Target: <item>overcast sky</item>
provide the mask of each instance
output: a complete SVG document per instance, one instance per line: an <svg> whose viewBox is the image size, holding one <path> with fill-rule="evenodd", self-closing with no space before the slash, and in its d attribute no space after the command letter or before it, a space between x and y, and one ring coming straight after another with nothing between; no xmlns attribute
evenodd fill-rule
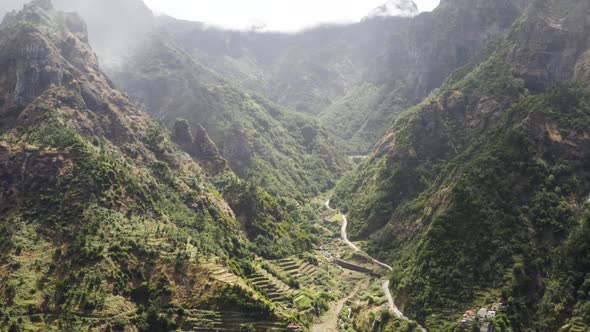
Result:
<svg viewBox="0 0 590 332"><path fill-rule="evenodd" d="M164 13L177 18L208 23L228 28L244 29L254 26L266 26L266 30L283 31L295 31L322 23L342 23L358 21L373 9L385 3L387 0L143 0L157 13ZM421 11L430 11L438 5L439 0L414 0Z"/></svg>

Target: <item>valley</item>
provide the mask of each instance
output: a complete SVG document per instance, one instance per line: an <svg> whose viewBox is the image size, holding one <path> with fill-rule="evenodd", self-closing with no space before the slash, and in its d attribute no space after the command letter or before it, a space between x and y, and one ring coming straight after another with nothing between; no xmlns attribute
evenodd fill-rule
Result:
<svg viewBox="0 0 590 332"><path fill-rule="evenodd" d="M324 205L329 211L339 214L342 221L342 225L340 230L340 234L342 241L356 253L361 253L365 254L353 243L348 239L347 230L348 223L347 219L345 215L330 207L330 200L327 200ZM386 280L382 282L381 287L386 297L388 306L388 310L395 314L399 319L408 320L395 304L393 297L389 288L390 280ZM368 256L371 262L382 268L384 268L390 271L394 271L392 267L372 257ZM355 288L355 292L345 299L347 300L359 291ZM422 332L426 332L427 330L420 326L418 326ZM341 311L341 305L339 301L337 306L340 306ZM384 276L387 277L387 274Z"/></svg>
<svg viewBox="0 0 590 332"><path fill-rule="evenodd" d="M441 0L435 10L420 13L413 0L391 0L349 23L320 24L295 32L229 29L155 13L144 0L0 0L0 328L0 332L169 332L174 331L301 332L590 332L590 43L590 3L586 0Z"/></svg>

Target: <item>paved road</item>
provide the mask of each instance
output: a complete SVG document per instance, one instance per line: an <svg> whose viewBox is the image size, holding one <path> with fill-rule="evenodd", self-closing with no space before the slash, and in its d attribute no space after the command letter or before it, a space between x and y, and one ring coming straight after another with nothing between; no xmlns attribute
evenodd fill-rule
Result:
<svg viewBox="0 0 590 332"><path fill-rule="evenodd" d="M388 301L389 310L393 312L396 316L406 320L408 319L399 309L395 304L393 298L389 289L389 284L390 284L389 280L383 281L382 288L386 295L386 297Z"/></svg>
<svg viewBox="0 0 590 332"><path fill-rule="evenodd" d="M383 282L382 287L388 301L388 306L390 311L392 312L398 317L405 320L409 320L399 309L395 304L394 300L391 294L389 287L389 280ZM347 228L348 222L346 216L340 212L343 221L341 229L341 235L342 239L346 242L349 247L358 252L363 252L359 248L348 239L347 232ZM390 270L390 271L394 271L392 267L368 255L373 262ZM330 200L329 199L325 202L325 206L329 211L340 213L336 210L330 207ZM419 325L420 329L424 332L428 332L425 328Z"/></svg>

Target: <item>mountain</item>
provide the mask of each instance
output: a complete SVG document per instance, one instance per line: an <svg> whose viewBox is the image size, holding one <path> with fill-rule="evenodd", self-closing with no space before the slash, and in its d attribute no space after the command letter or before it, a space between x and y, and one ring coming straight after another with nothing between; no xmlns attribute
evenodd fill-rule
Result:
<svg viewBox="0 0 590 332"><path fill-rule="evenodd" d="M179 118L187 119L193 128L204 127L229 165L240 177L251 180L277 194L302 199L316 195L334 185L336 180L349 168L349 162L334 148L332 134L319 125L318 121L307 116L298 114L270 102L256 94L244 92L210 74L218 82L208 83L203 69L182 51L162 36L155 34L131 54L125 65L109 70L112 79L135 100L145 106L145 110L164 123L171 125Z"/></svg>
<svg viewBox="0 0 590 332"><path fill-rule="evenodd" d="M383 20L368 20L359 24L339 26L335 25L323 26L294 34L246 32L217 29L200 23L183 21L168 17L158 17L159 28L174 38L179 46L200 63L224 77L230 78L244 89L258 92L276 103L287 106L302 113L317 114L351 89L361 79L367 65L383 47L383 43L406 19L393 17Z"/></svg>
<svg viewBox="0 0 590 332"><path fill-rule="evenodd" d="M274 102L304 114L319 115L322 124L331 130L338 139L338 147L350 153L365 152L382 133L373 134L375 123L371 122L372 106L368 112L363 107L366 103L339 111L350 105L346 100L367 99L375 103L382 101L369 93L381 89L383 85L375 83L369 70L379 57L386 53L390 43L404 26L410 24L408 18L392 17L365 20L357 24L338 26L324 26L294 34L264 33L220 30L198 23L182 21L167 17L158 18L160 30L173 37L178 45L197 61L220 75L238 83L243 89L253 91L266 97ZM381 117L374 122L380 124L386 122Z"/></svg>
<svg viewBox="0 0 590 332"><path fill-rule="evenodd" d="M415 16L419 13L417 5L413 1L409 0L389 0L388 2L372 10L364 19L369 19L377 17L388 17L392 16L407 17L411 17Z"/></svg>
<svg viewBox="0 0 590 332"><path fill-rule="evenodd" d="M167 17L156 18L140 0L56 0L56 7L76 14L53 10L49 0L38 0L6 16L0 30L0 331L48 330L169 331L173 330L384 331L587 331L590 325L590 143L590 3L585 0L443 0L435 11L410 17L371 17L356 24L323 26L293 34L229 31ZM344 154L354 155L359 167L353 170ZM0 11L15 4L5 1Z"/></svg>
<svg viewBox="0 0 590 332"><path fill-rule="evenodd" d="M203 128L193 134L178 125L174 137L145 113L138 110L125 94L116 89L99 67L96 55L88 44L86 25L78 15L54 11L49 0L35 0L19 12L7 14L0 27L0 247L0 330L57 330L68 331L81 329L154 331L189 330L200 324L244 324L254 321L282 329L293 315L242 280L256 268L255 259L283 257L309 250L312 244L309 234L300 228L309 220L293 203L274 198L261 188L239 179L226 166L218 167L223 159ZM193 138L188 155L173 139L182 144L187 135ZM233 317L220 316L219 312L235 312ZM223 278L214 273L223 270Z"/></svg>
<svg viewBox="0 0 590 332"><path fill-rule="evenodd" d="M174 39L158 30L152 13L141 0L107 1L86 0L82 1L55 0L56 8L66 11L76 11L88 22L89 41L96 50L102 67L118 87L127 93L138 106L171 129L178 118L186 119L194 132L204 127L231 168L242 178L250 180L266 188L273 193L301 200L315 195L332 187L340 176L350 168L350 163L339 150L334 147L335 139L332 132L327 130L316 120L304 115L300 115L270 102L255 92L244 92L234 80L210 70L179 47Z"/></svg>
<svg viewBox="0 0 590 332"><path fill-rule="evenodd" d="M589 5L586 1L541 1L530 2L516 19L502 39L490 45L490 49L450 76L441 87L418 105L402 113L390 130L376 146L370 158L353 174L338 185L336 203L348 211L351 235L358 238L369 237L369 251L389 260L395 267L392 283L399 305L405 313L418 318L432 331L471 330L472 326L460 324L461 312L502 302L501 314L491 321L495 327L504 330L572 331L589 325L587 290L590 252L585 240L588 236L588 136L585 129L590 116L587 68L589 42L587 38ZM456 5L448 1L440 7Z"/></svg>
<svg viewBox="0 0 590 332"><path fill-rule="evenodd" d="M326 26L308 30L293 35L285 34L226 31L208 27L202 24L176 20L168 17L159 18L160 29L174 37L178 45L201 64L239 84L242 88L254 91L281 105L286 105L299 112L318 115L322 124L336 135L338 147L350 154L367 154L377 140L384 135L396 116L403 110L418 103L443 83L447 76L482 53L487 45L503 35L520 13L522 6L519 2L504 0L500 1L443 1L437 9L430 13L423 13L411 19L402 17L373 17L356 24L340 26ZM411 7L411 3L402 2L393 4Z"/></svg>
<svg viewBox="0 0 590 332"><path fill-rule="evenodd" d="M304 115L300 115L270 102L255 92L245 92L232 80L211 71L197 60L187 55L170 36L157 30L155 25L140 24L138 28L129 28L124 22L98 20L94 18L89 32L100 31L104 44L97 45L106 50L98 54L107 54L107 63L102 62L109 75L120 88L129 93L132 99L155 118L171 127L178 117L187 119L193 130L198 131L200 126L204 127L231 168L241 177L252 181L274 193L302 200L332 187L340 176L350 168L348 160L335 148L333 135L316 120ZM141 22L153 22L152 13L128 9L142 6L129 4L125 6L106 6L101 9L99 17L111 17L113 12L124 12L123 16L137 15L145 18L134 18ZM110 45L109 31L108 27L115 26L133 36L130 48L115 53ZM82 12L82 16L97 17L97 12ZM68 6L79 9L80 4L76 2ZM125 0L132 3L141 2L136 0Z"/></svg>
<svg viewBox="0 0 590 332"><path fill-rule="evenodd" d="M486 50L487 45L503 35L518 15L521 9L512 1L456 1L451 4L447 1L443 1L434 11L420 14L402 26L397 26L395 32L386 39L386 46L370 64L364 75L365 79L341 98L321 112L322 123L335 125L342 144L353 153L366 154L370 152L373 146L386 132L400 112L420 102L443 83L448 75L472 61Z"/></svg>

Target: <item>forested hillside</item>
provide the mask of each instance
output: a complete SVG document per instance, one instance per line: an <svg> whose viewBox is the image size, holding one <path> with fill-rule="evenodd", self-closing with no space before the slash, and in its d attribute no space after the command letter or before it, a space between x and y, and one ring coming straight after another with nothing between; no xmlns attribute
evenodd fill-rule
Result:
<svg viewBox="0 0 590 332"><path fill-rule="evenodd" d="M506 38L500 40L486 58L475 62L452 75L432 96L400 116L391 130L376 147L371 159L338 185L339 206L349 210L351 232L358 237L371 236L371 251L398 263L392 282L405 308L423 318L430 330L450 330L460 317L445 313L464 311L500 297L508 309L500 319L517 330L532 326L542 331L554 331L578 315L588 324L586 291L589 251L579 241L587 235L588 159L586 126L588 121L587 50L589 45L585 35L589 5L584 1L539 1L534 3L515 21ZM564 253L574 252L576 256L563 261Z"/></svg>
<svg viewBox="0 0 590 332"><path fill-rule="evenodd" d="M223 262L238 276L251 267L256 253L271 259L302 252L311 248L311 238L299 228L308 219L297 208L271 197L262 189L238 179L228 168L214 176L208 172L206 162L192 158L173 143L169 133L145 114L137 110L124 94L115 89L99 68L96 57L87 43L86 26L78 15L53 11L50 2L39 0L25 7L23 11L7 16L0 26L0 120L0 201L0 310L2 330L53 330L68 331L91 327L101 329L126 326L148 331L172 330L183 325L191 315L182 310L231 310L257 314L268 321L284 321L287 317L251 288L232 286L209 277L212 259Z"/></svg>

